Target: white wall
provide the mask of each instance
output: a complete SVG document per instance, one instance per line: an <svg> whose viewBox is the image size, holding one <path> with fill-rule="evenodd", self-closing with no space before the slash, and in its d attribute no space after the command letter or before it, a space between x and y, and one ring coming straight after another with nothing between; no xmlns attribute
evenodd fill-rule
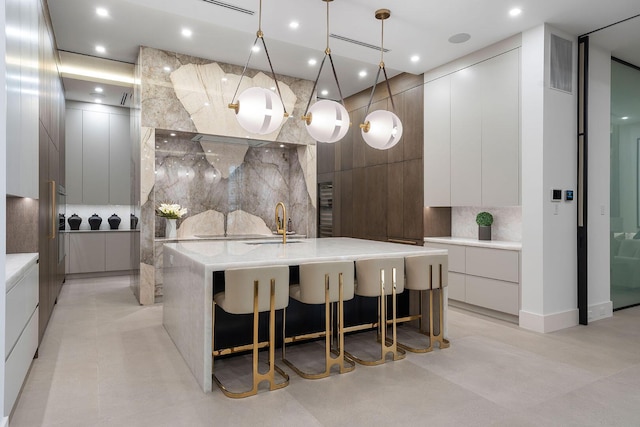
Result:
<svg viewBox="0 0 640 427"><path fill-rule="evenodd" d="M610 297L610 182L610 117L611 95L611 53L590 43L589 54L588 119L588 195L587 218L588 233L587 240L587 260L589 321L612 316L612 305ZM635 156L631 160L635 163Z"/></svg>
<svg viewBox="0 0 640 427"><path fill-rule="evenodd" d="M546 24L523 33L522 40L521 110L522 166L522 215L523 229L522 274L520 327L542 332L549 332L578 324L577 299L576 202L565 202L555 203L550 201L551 188L576 190L577 161L576 134L576 93L577 83L574 72L573 93L562 92L549 87L549 57L550 35L554 34L574 42L574 71L577 59L577 42L574 37L561 33Z"/></svg>
<svg viewBox="0 0 640 427"><path fill-rule="evenodd" d="M0 180L0 209L3 219L0 223L0 354L5 355L5 331L6 293L5 270L6 248L6 213L6 134L5 130L6 128L6 71L5 54L6 44L5 31L0 31L0 67L0 130L0 163L1 167ZM5 360L2 356L0 364L0 426L4 426L8 424L8 419L4 413L4 398ZM0 28L6 28L5 15L5 5L3 0L0 10Z"/></svg>

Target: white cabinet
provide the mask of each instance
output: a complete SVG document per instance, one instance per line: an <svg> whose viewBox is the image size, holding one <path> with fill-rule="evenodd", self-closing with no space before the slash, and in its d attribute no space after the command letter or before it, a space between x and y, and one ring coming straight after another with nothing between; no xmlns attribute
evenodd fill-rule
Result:
<svg viewBox="0 0 640 427"><path fill-rule="evenodd" d="M473 66L451 74L451 206L480 206L482 202L481 190L482 168L481 160L482 150L482 106L480 98L482 82L479 67Z"/></svg>
<svg viewBox="0 0 640 427"><path fill-rule="evenodd" d="M6 310L4 322L6 326L5 339L5 345L4 414L10 413L25 379L38 345L38 312L39 290L39 265L34 262L15 285L9 286L6 295Z"/></svg>
<svg viewBox="0 0 640 427"><path fill-rule="evenodd" d="M520 297L520 251L450 244L426 242L424 246L449 250L449 285L448 298L477 306L514 315L519 315Z"/></svg>
<svg viewBox="0 0 640 427"><path fill-rule="evenodd" d="M520 204L520 107L519 83L520 69L519 49L515 49L425 84L424 107L425 111L424 170L424 194L425 206L512 206Z"/></svg>
<svg viewBox="0 0 640 427"><path fill-rule="evenodd" d="M6 38L6 104L6 170L6 193L10 195L39 199L38 181L39 145L38 121L39 117L39 78L38 61L38 17L36 0L7 0L5 7L7 32L10 27L14 34Z"/></svg>
<svg viewBox="0 0 640 427"><path fill-rule="evenodd" d="M451 131L450 92L450 76L448 75L424 84L424 200L425 206L451 206Z"/></svg>
<svg viewBox="0 0 640 427"><path fill-rule="evenodd" d="M133 231L90 231L84 232L69 232L69 249L67 257L69 263L68 274L87 273L98 273L130 270L138 267L137 257L132 256L136 253L132 249L138 246L139 232Z"/></svg>
<svg viewBox="0 0 640 427"><path fill-rule="evenodd" d="M66 174L67 204L94 204L101 205L112 204L125 205L130 204L131 174L131 155L130 120L127 109L74 102L70 102L67 108L66 139Z"/></svg>
<svg viewBox="0 0 640 427"><path fill-rule="evenodd" d="M482 152L481 156L482 170L482 206L514 206L520 204L520 146L519 105L520 101L519 90L519 50L513 50L479 64L482 83Z"/></svg>

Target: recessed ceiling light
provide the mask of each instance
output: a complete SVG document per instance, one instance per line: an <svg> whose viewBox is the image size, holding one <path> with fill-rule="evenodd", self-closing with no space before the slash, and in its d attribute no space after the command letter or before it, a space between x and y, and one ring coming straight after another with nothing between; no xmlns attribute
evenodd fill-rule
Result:
<svg viewBox="0 0 640 427"><path fill-rule="evenodd" d="M277 89L275 88L277 87L273 86L269 88L271 89L270 90L274 91Z"/></svg>
<svg viewBox="0 0 640 427"><path fill-rule="evenodd" d="M450 37L448 40L451 43L458 44L463 43L469 40L472 37L467 33L459 33Z"/></svg>
<svg viewBox="0 0 640 427"><path fill-rule="evenodd" d="M209 102L205 102L204 104L205 106L209 106L210 105Z"/></svg>
<svg viewBox="0 0 640 427"><path fill-rule="evenodd" d="M522 12L523 11L519 8L514 8L509 11L509 15L513 17L520 15Z"/></svg>
<svg viewBox="0 0 640 427"><path fill-rule="evenodd" d="M168 143L168 140L165 140L162 142L167 143Z"/></svg>
<svg viewBox="0 0 640 427"><path fill-rule="evenodd" d="M101 87L95 87L95 92L100 93L104 92L103 91L103 88Z"/></svg>
<svg viewBox="0 0 640 427"><path fill-rule="evenodd" d="M628 120L629 117L627 116L625 116L620 118L623 120Z"/></svg>
<svg viewBox="0 0 640 427"><path fill-rule="evenodd" d="M93 100L95 101L94 102L99 104L102 103L102 100L98 98L97 98Z"/></svg>
<svg viewBox="0 0 640 427"><path fill-rule="evenodd" d="M224 76L221 80L222 82L226 82L228 79L225 77Z"/></svg>
<svg viewBox="0 0 640 427"><path fill-rule="evenodd" d="M299 27L299 23L296 21L292 21L291 23L290 21L289 27L292 29L297 29Z"/></svg>
<svg viewBox="0 0 640 427"><path fill-rule="evenodd" d="M254 52L258 52L260 50L259 46L255 45L252 47L252 51Z"/></svg>
<svg viewBox="0 0 640 427"><path fill-rule="evenodd" d="M359 76L362 77L368 76L367 75L367 74L366 70L363 70L359 72Z"/></svg>
<svg viewBox="0 0 640 427"><path fill-rule="evenodd" d="M328 90L325 89L321 91L321 95L325 96L328 95L329 91L328 93Z"/></svg>
<svg viewBox="0 0 640 427"><path fill-rule="evenodd" d="M285 145L284 144L280 144L280 148L285 148Z"/></svg>
<svg viewBox="0 0 640 427"><path fill-rule="evenodd" d="M97 7L99 8L96 8L96 14L101 17L108 17L109 15L109 13L107 9L101 7Z"/></svg>
<svg viewBox="0 0 640 427"><path fill-rule="evenodd" d="M164 67L163 68L165 72L170 72L171 70L172 69L168 66L166 66Z"/></svg>
<svg viewBox="0 0 640 427"><path fill-rule="evenodd" d="M177 135L174 133L170 133L170 136L174 137Z"/></svg>
<svg viewBox="0 0 640 427"><path fill-rule="evenodd" d="M191 37L193 33L192 30L191 30L187 28L183 28L181 32L181 34L185 37Z"/></svg>
<svg viewBox="0 0 640 427"><path fill-rule="evenodd" d="M410 59L411 61L412 62L418 62L420 59L421 58L417 55L413 55L413 57L412 55Z"/></svg>
<svg viewBox="0 0 640 427"><path fill-rule="evenodd" d="M309 65L312 66L317 64L317 60L312 58L313 59L309 59L308 62Z"/></svg>
<svg viewBox="0 0 640 427"><path fill-rule="evenodd" d="M100 45L96 45L95 50L97 51L95 52L102 53L106 53L106 51L105 47Z"/></svg>

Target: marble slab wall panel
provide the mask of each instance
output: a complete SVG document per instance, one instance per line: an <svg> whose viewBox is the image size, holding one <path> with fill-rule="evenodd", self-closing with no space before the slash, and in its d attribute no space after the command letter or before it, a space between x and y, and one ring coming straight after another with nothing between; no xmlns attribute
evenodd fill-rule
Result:
<svg viewBox="0 0 640 427"><path fill-rule="evenodd" d="M140 51L141 75L141 84L142 126L155 128L229 136L246 136L246 132L237 125L233 111L228 108L228 104L232 101L243 67L147 47L142 47ZM276 74L285 106L291 116L275 134L256 137L256 139L301 144L313 144L314 142L304 128L304 121L297 119L301 116L312 92L314 82ZM245 88L254 85L269 88L274 87L273 80L259 70L247 69L239 93Z"/></svg>
<svg viewBox="0 0 640 427"><path fill-rule="evenodd" d="M139 219L141 216L141 178L142 152L141 148L142 144L141 111L141 91L140 82L141 78L140 55L134 67L134 85L131 112L130 133L132 144L131 159L132 157L130 202L134 215ZM140 293L141 270L142 266L140 262L141 252L141 243L140 239L135 239L132 235L132 265L138 265L139 269L134 269L133 273L130 277L130 287L139 303L141 302ZM142 228L145 225L138 221L138 228Z"/></svg>
<svg viewBox="0 0 640 427"><path fill-rule="evenodd" d="M479 212L486 211L492 214L494 221L492 227L492 240L521 242L522 238L522 231L521 206L515 206L511 207L451 207L451 229L453 237L478 238L478 226L475 220L476 216Z"/></svg>
<svg viewBox="0 0 640 427"><path fill-rule="evenodd" d="M38 200L29 198L11 197L6 197L6 253L10 254L15 253L33 253L38 252L38 215L39 209Z"/></svg>
<svg viewBox="0 0 640 427"><path fill-rule="evenodd" d="M155 253L154 247L156 220L155 212L156 202L154 189L155 181L155 129L142 127L141 131L140 152L141 163L140 170L140 212L139 217L140 239L140 261L139 300L141 304L153 304L155 300L155 271L154 267Z"/></svg>

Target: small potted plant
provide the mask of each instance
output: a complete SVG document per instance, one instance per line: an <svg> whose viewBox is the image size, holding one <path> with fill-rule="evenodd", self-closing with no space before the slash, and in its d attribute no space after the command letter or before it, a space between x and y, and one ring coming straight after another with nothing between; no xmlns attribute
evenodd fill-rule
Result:
<svg viewBox="0 0 640 427"><path fill-rule="evenodd" d="M476 217L476 222L479 226L478 237L479 240L491 240L491 226L493 222L493 217L490 213L486 212L479 212Z"/></svg>

